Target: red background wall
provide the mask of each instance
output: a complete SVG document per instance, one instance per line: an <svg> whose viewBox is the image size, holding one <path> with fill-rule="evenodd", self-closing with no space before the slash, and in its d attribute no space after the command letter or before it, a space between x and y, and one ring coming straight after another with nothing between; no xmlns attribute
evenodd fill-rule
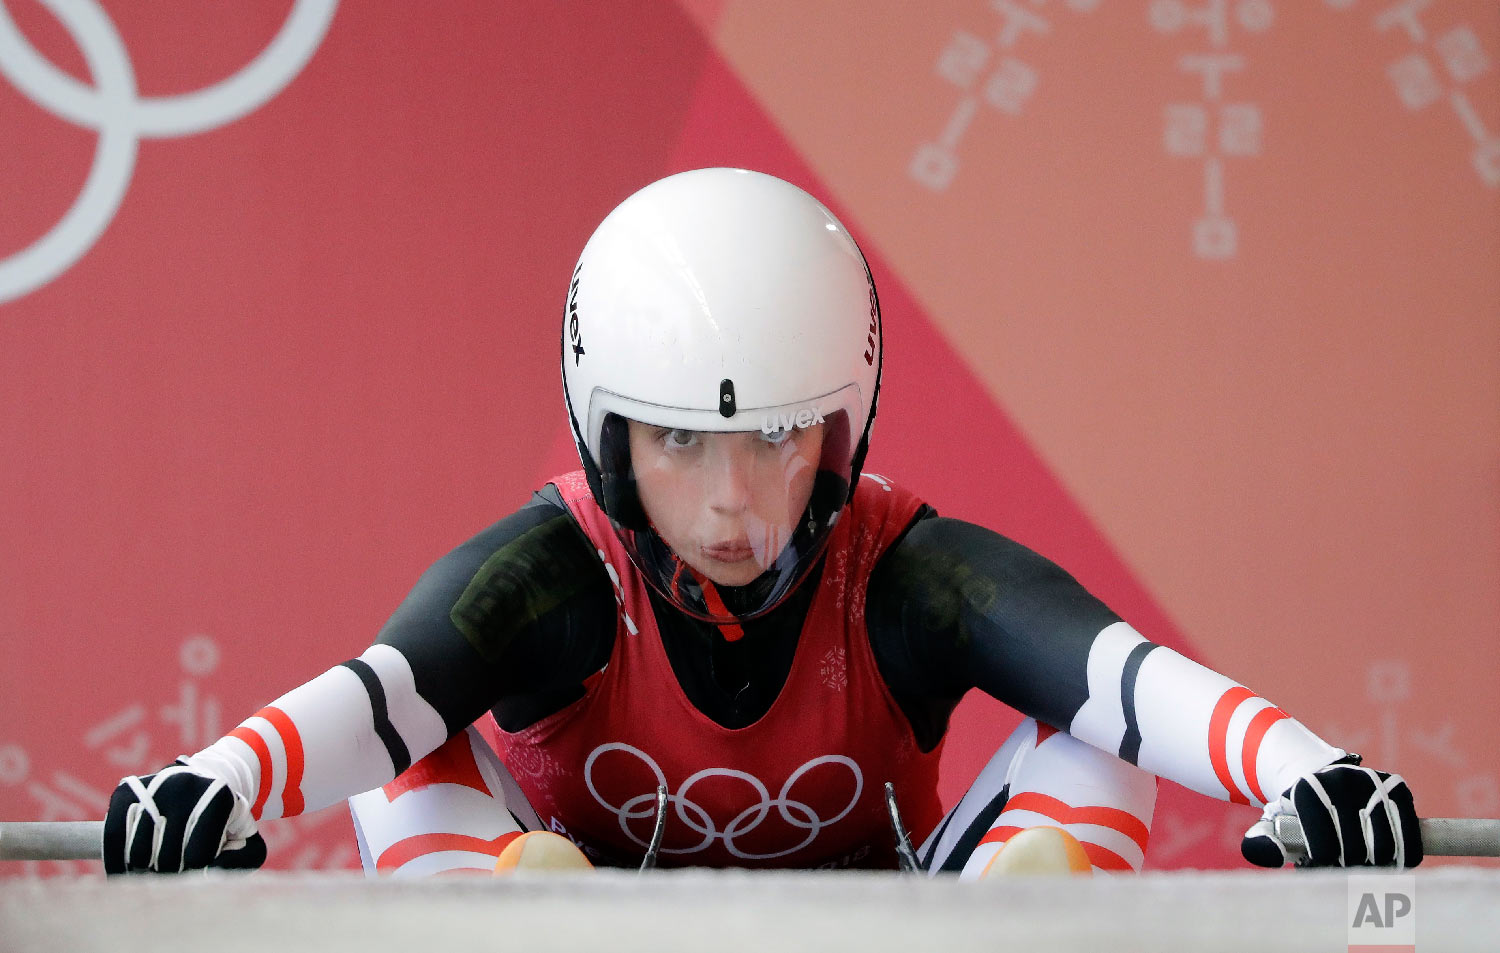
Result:
<svg viewBox="0 0 1500 953"><path fill-rule="evenodd" d="M572 263L593 225L621 198L662 174L705 165L749 166L789 178L828 200L870 253L885 307L888 378L869 468L905 482L947 513L990 525L1054 557L1144 632L1244 681L1334 741L1409 776L1424 814L1500 815L1500 732L1500 236L1500 6L1486 0L1045 0L858 3L734 2L343 4L320 36L318 4L4 0L0 31L0 632L0 818L99 817L114 779L196 749L287 688L362 650L423 567L575 461L559 401L556 327ZM1249 813L1164 784L1150 858L1156 867L1233 865ZM269 825L275 867L350 866L347 816L338 809ZM942 783L952 801L1016 717L978 700L961 708ZM277 38L313 51L305 65L250 67ZM84 865L13 865L3 874L79 873ZM188 93L224 91L239 110Z"/></svg>

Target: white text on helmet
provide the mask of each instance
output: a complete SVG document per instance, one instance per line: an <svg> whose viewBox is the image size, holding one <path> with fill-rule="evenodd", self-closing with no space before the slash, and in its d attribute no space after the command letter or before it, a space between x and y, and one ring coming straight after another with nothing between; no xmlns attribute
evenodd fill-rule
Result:
<svg viewBox="0 0 1500 953"><path fill-rule="evenodd" d="M766 435L773 434L781 430L790 430L794 428L803 428L826 422L823 416L817 409L806 409L796 412L762 417L761 430Z"/></svg>

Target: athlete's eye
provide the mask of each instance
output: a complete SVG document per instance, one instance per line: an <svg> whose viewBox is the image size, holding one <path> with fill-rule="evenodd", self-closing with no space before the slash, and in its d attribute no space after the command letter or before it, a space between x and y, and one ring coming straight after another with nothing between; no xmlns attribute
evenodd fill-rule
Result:
<svg viewBox="0 0 1500 953"><path fill-rule="evenodd" d="M679 449L690 447L696 444L699 436L697 432L684 429L672 429L663 432L662 438L666 447Z"/></svg>
<svg viewBox="0 0 1500 953"><path fill-rule="evenodd" d="M779 446L786 442L791 436L791 431L786 429L779 429L768 434L761 430L761 437L762 441L774 446Z"/></svg>

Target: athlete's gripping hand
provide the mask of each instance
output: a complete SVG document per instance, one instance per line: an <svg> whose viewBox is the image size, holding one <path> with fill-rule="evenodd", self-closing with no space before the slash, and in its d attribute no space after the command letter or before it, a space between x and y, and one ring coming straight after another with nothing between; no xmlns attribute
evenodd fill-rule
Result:
<svg viewBox="0 0 1500 953"><path fill-rule="evenodd" d="M232 791L225 781L180 759L151 776L124 778L113 793L104 823L103 856L107 873L148 872L172 873L207 867L257 868L266 860L266 847L246 802Z"/></svg>
<svg viewBox="0 0 1500 953"><path fill-rule="evenodd" d="M1267 805L1261 819L1249 829L1242 843L1242 855L1249 861L1260 866L1279 867L1287 861L1287 850L1274 831L1277 816L1294 814L1301 824L1307 851L1298 866L1377 866L1416 867L1423 857L1418 818L1410 789L1402 777L1360 766L1357 754L1300 777L1287 791Z"/></svg>

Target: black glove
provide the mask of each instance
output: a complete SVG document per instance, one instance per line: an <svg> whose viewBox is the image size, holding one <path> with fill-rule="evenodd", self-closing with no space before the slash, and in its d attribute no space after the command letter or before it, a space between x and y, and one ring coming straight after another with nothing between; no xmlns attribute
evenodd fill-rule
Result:
<svg viewBox="0 0 1500 953"><path fill-rule="evenodd" d="M1377 866L1416 867L1423 857L1420 833L1412 795L1403 777L1360 766L1357 754L1300 777L1287 791L1267 806L1262 818L1248 830L1240 848L1245 859L1260 866L1279 867L1286 863L1287 851L1275 832L1275 818L1288 813L1298 817L1306 844L1306 856L1298 860L1298 866Z"/></svg>
<svg viewBox="0 0 1500 953"><path fill-rule="evenodd" d="M153 775L124 777L112 795L104 824L103 857L107 874L149 871L171 873L207 867L254 869L266 861L266 846L257 829L248 804L231 790L225 781L180 759Z"/></svg>

